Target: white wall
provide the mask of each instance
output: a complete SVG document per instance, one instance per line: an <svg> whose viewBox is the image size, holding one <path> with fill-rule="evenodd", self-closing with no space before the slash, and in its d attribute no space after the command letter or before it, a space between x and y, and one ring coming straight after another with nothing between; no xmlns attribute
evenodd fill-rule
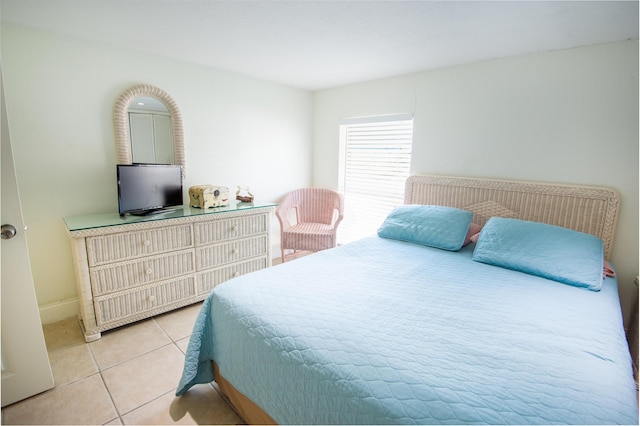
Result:
<svg viewBox="0 0 640 426"><path fill-rule="evenodd" d="M621 195L621 208L612 259L618 268L623 309L627 317L632 301L638 297L632 281L638 273L638 179L639 138L638 131L638 40L485 61L316 92L313 97L314 186L337 187L338 127L340 120L350 117L410 112L414 114L414 137L412 173L460 175L595 185L614 187Z"/></svg>
<svg viewBox="0 0 640 426"><path fill-rule="evenodd" d="M113 104L123 90L138 83L153 84L167 91L180 107L184 118L188 176L185 186L206 183L229 186L248 185L260 200L275 201L289 189L309 185L337 187L338 123L345 117L411 112L416 116L412 173L434 173L603 185L615 188L622 194L622 206L612 261L618 266L625 312L635 295L632 283L638 272L638 41L631 41L475 63L311 93L230 73L109 46L3 24L1 52L9 123L28 236L30 253L39 306L45 323L77 313L77 298L69 244L62 217L116 210L115 147L112 117Z"/></svg>
<svg viewBox="0 0 640 426"><path fill-rule="evenodd" d="M112 114L114 104L121 92L136 84L150 84L162 88L175 100L183 115L186 147L187 178L183 186L209 183L227 186L234 192L237 184L248 185L258 200L277 201L286 191L311 184L311 93L214 69L196 66L133 51L3 24L1 49L9 126L12 138L18 181L28 232L28 241L37 296L43 322L55 321L75 314L78 309L71 251L62 217L103 212L117 211L117 195L115 175L116 156Z"/></svg>

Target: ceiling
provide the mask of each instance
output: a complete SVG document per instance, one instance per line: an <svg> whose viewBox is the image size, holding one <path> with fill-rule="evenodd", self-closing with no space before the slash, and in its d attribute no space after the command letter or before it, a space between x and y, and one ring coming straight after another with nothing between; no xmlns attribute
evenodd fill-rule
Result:
<svg viewBox="0 0 640 426"><path fill-rule="evenodd" d="M2 21L41 29L143 51L192 63L223 69L312 91L480 60L638 38L638 1L417 1L389 0L385 1L307 0L290 1L192 0L0 0L0 13Z"/></svg>

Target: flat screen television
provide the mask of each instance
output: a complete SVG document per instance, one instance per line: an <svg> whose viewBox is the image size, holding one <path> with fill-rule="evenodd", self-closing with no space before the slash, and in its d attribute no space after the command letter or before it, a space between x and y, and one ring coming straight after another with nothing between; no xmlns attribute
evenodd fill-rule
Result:
<svg viewBox="0 0 640 426"><path fill-rule="evenodd" d="M117 165L118 204L120 217L127 214L138 215L145 215L161 213L173 210L183 204L183 194L182 171L180 165L138 164Z"/></svg>

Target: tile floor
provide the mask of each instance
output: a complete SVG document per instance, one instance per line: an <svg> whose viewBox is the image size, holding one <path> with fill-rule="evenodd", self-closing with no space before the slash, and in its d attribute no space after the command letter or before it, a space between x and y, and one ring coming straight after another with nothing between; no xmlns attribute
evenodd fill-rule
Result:
<svg viewBox="0 0 640 426"><path fill-rule="evenodd" d="M2 409L2 424L149 425L239 424L243 422L222 398L215 383L196 386L179 399L174 396L181 374L190 333L202 303L184 308L102 334L102 339L85 344L77 318L72 318L43 326L46 342L55 382L55 388Z"/></svg>

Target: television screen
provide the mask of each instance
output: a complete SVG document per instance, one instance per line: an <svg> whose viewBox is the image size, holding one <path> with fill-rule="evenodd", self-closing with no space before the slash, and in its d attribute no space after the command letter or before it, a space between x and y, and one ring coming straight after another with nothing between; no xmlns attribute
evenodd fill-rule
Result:
<svg viewBox="0 0 640 426"><path fill-rule="evenodd" d="M144 215L162 212L173 206L179 206L183 204L182 172L180 165L134 164L117 165L118 202L120 215L123 216L128 213L135 215Z"/></svg>

